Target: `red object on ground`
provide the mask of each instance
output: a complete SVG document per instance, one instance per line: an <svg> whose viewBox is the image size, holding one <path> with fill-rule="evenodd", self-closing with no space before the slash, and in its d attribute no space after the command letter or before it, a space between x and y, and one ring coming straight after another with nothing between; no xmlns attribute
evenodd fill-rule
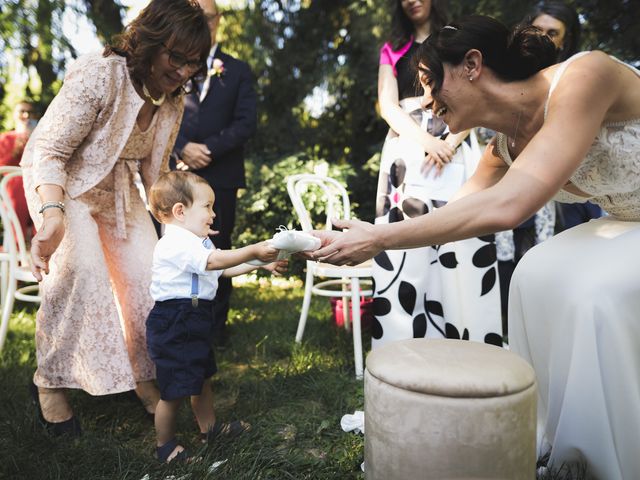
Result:
<svg viewBox="0 0 640 480"><path fill-rule="evenodd" d="M364 329L371 326L373 319L373 299L369 297L365 297L360 300L361 322L361 327ZM337 297L330 297L332 316L335 323L338 327L344 327L344 317L343 302L341 298ZM349 300L349 319L351 322L351 303Z"/></svg>

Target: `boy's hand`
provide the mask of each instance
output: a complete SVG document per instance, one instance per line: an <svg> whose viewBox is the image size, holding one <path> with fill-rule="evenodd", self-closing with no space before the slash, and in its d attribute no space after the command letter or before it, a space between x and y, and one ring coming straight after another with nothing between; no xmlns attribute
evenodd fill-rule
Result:
<svg viewBox="0 0 640 480"><path fill-rule="evenodd" d="M275 276L279 276L283 274L288 271L289 263L289 259L283 259L271 263L261 267L266 270L271 272Z"/></svg>
<svg viewBox="0 0 640 480"><path fill-rule="evenodd" d="M263 262L274 262L277 258L279 250L275 248L267 241L263 241L255 244L255 257L259 260Z"/></svg>

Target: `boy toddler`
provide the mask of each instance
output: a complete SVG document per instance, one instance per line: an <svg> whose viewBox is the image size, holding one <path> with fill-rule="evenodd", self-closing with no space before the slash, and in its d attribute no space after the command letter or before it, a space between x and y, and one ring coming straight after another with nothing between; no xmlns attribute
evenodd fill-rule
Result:
<svg viewBox="0 0 640 480"><path fill-rule="evenodd" d="M186 458L187 454L175 438L175 426L178 409L183 398L190 397L191 406L204 439L222 433L239 433L246 428L240 421L227 424L216 422L210 378L217 370L212 347L213 319L213 302L220 276L231 277L253 271L256 267L244 263L255 258L270 263L265 268L271 271L282 272L287 268L287 261L275 261L279 252L265 241L233 250L215 250L208 236L215 217L213 210L214 192L205 180L190 172L173 171L160 177L151 189L149 197L151 212L158 221L165 225L165 233L155 247L153 258L151 294L155 302L146 322L148 351L155 364L161 399L156 408L155 418L157 457L164 462Z"/></svg>

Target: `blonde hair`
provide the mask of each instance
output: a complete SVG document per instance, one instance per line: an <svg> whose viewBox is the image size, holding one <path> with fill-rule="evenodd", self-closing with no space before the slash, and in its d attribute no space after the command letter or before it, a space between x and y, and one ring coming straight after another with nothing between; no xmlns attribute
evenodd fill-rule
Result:
<svg viewBox="0 0 640 480"><path fill-rule="evenodd" d="M160 222L164 223L171 218L173 206L178 203L182 203L186 207L190 207L194 202L193 187L199 183L209 186L208 182L203 178L191 172L179 171L173 171L164 174L152 185L149 195L149 204L152 215Z"/></svg>

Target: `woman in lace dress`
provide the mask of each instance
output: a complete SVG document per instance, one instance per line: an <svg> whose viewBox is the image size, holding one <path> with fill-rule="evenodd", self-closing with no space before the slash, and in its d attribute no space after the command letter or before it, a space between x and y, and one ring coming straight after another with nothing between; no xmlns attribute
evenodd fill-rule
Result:
<svg viewBox="0 0 640 480"><path fill-rule="evenodd" d="M454 135L450 133L445 123L421 106L424 90L416 78L412 57L431 31L438 31L444 24L444 3L437 0L396 0L390 39L381 49L378 79L378 96L381 115L390 127L382 152L376 202L376 224L396 222L428 213L445 204L449 198L475 170L480 156L480 151L474 133L467 130ZM377 347L389 341L417 337L442 338L464 338L502 345L495 247L492 235L443 245L415 249L383 251L374 258L373 270L374 286L374 320L372 346Z"/></svg>
<svg viewBox="0 0 640 480"><path fill-rule="evenodd" d="M551 463L556 464L585 461L591 476L609 480L640 478L640 464L637 453L640 437L640 258L637 252L640 244L640 72L600 52L581 53L560 64L549 66L555 59L555 48L548 38L527 26L512 33L496 20L475 15L449 25L431 35L419 52L421 81L431 88L434 110L454 132L480 125L500 132L486 151L477 170L453 201L431 214L388 225L372 225L354 220L334 223L349 232L317 232L324 244L312 257L338 264L355 264L386 249L431 245L513 228L552 198L565 201L588 198L611 214L568 230L529 250L516 269L510 293L510 347L529 361L536 371L539 389L539 437L551 445Z"/></svg>
<svg viewBox="0 0 640 480"><path fill-rule="evenodd" d="M151 415L160 396L153 383L155 373L145 345L145 320L153 304L149 292L152 252L157 239L151 220L134 182L139 172L145 187L149 187L168 166L169 155L176 137L183 108L182 85L201 70L211 45L206 17L194 0L153 0L114 42L102 52L81 57L70 68L61 89L30 138L22 162L28 206L37 229L31 248L33 273L40 282L42 302L36 320L37 367L32 386L35 400L40 404L43 423L53 433L80 434L79 424L66 398L65 389L81 389L93 395L105 395L134 389Z"/></svg>

